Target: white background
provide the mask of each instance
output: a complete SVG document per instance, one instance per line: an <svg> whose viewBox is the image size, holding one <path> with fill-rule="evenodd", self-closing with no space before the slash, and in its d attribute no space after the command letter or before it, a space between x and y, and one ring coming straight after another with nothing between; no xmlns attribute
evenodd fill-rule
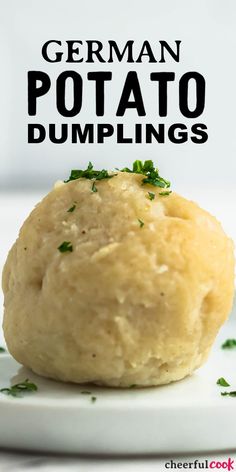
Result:
<svg viewBox="0 0 236 472"><path fill-rule="evenodd" d="M66 177L71 168L83 167L91 159L96 166L112 168L129 164L135 159L151 158L158 164L164 176L168 177L178 191L183 190L187 181L192 186L203 187L206 195L209 188L216 187L223 193L225 189L234 184L236 167L235 118L236 95L235 80L235 60L236 38L235 32L236 6L234 1L209 0L189 1L159 0L147 1L127 0L111 1L107 0L91 1L71 0L67 2L42 0L38 3L28 0L16 1L1 2L0 54L2 67L0 81L1 99L0 122L0 186L30 187L51 185L55 179ZM189 125L197 121L208 124L209 140L204 144L194 144L190 141L183 144L173 144L168 141L164 144L117 144L110 138L105 145L77 144L51 145L48 141L41 144L27 144L27 123L35 121L40 123L101 122L113 123L124 122L128 131L133 129L134 122L165 123L170 124L180 121ZM174 40L181 40L180 64L176 62L166 53L166 64L150 64L144 60L141 64L114 63L110 64L93 63L69 64L65 62L50 64L43 59L41 53L42 44L49 39L58 39L62 41L73 39L81 40L96 39L103 42L105 57L107 40L114 39L122 49L128 38L135 41L134 51L139 51L144 40L149 40L157 57L160 53L159 40L167 40L174 48ZM61 118L55 108L55 79L65 69L74 69L84 77L84 98L82 112L75 118ZM199 71L206 79L206 105L204 113L197 119L185 119L178 110L178 79L187 71ZM114 117L126 75L129 70L137 70L147 112L147 117L137 117L135 110L128 110L123 119ZM37 118L27 116L27 74L28 70L42 70L50 75L52 86L47 95L39 99ZM157 111L157 84L149 81L150 73L157 71L174 71L177 79L170 86L168 114L167 118L159 118ZM97 119L95 115L94 83L86 80L87 71L108 70L113 71L113 80L106 85L106 115ZM81 55L87 51L84 45L81 49Z"/></svg>

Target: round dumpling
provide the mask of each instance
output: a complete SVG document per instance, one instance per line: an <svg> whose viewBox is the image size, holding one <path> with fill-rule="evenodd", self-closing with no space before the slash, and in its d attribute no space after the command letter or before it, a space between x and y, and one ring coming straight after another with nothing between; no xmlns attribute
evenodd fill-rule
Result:
<svg viewBox="0 0 236 472"><path fill-rule="evenodd" d="M175 193L160 195L160 188L142 184L143 176L131 173L119 172L111 178L95 182L96 186L88 179L82 178L58 185L34 209L21 228L19 236L9 253L3 273L3 287L5 298L5 309L3 327L8 349L15 359L38 374L50 378L79 383L90 382L103 385L119 387L160 385L178 380L190 374L205 361L219 329L229 314L232 304L234 285L234 262L232 241L226 236L215 218L192 202Z"/></svg>

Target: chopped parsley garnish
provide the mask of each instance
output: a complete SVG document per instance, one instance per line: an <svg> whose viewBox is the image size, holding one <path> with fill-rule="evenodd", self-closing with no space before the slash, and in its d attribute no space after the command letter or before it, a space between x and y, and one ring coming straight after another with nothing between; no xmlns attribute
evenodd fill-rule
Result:
<svg viewBox="0 0 236 472"><path fill-rule="evenodd" d="M100 171L95 170L93 169L93 165L90 161L86 170L71 170L71 172L70 176L68 180L64 181L66 183L70 181L79 179L80 178L85 178L91 180L101 180L111 178L116 174L109 175L108 171L104 169Z"/></svg>
<svg viewBox="0 0 236 472"><path fill-rule="evenodd" d="M221 348L222 346L222 349L231 349L236 347L236 339L228 339L222 344Z"/></svg>
<svg viewBox="0 0 236 472"><path fill-rule="evenodd" d="M151 199L151 201L155 199L155 193L151 192L148 192L148 197L150 201Z"/></svg>
<svg viewBox="0 0 236 472"><path fill-rule="evenodd" d="M81 394L92 395L92 392L91 391L87 391L85 390L80 392ZM93 396L91 396L90 399L91 403L95 403L97 399L97 397Z"/></svg>
<svg viewBox="0 0 236 472"><path fill-rule="evenodd" d="M221 392L222 397L223 396L227 396L228 395L229 396L236 397L236 391L232 391L230 392Z"/></svg>
<svg viewBox="0 0 236 472"><path fill-rule="evenodd" d="M216 385L219 385L223 387L227 387L231 385L222 377L218 379L216 383L218 384Z"/></svg>
<svg viewBox="0 0 236 472"><path fill-rule="evenodd" d="M144 225L144 222L142 220L138 219L138 221L141 229Z"/></svg>
<svg viewBox="0 0 236 472"><path fill-rule="evenodd" d="M71 252L73 251L73 247L71 243L72 242L67 241L64 241L57 249L62 253L67 252Z"/></svg>
<svg viewBox="0 0 236 472"><path fill-rule="evenodd" d="M121 172L125 172L132 173L141 174L145 176L146 177L142 180L143 184L148 184L152 185L156 187L165 188L169 188L170 186L170 182L163 178L159 175L159 171L158 169L154 167L153 161L149 160L144 161L144 164L141 160L137 160L133 163L133 167L132 170L128 168L127 167L122 169Z"/></svg>
<svg viewBox="0 0 236 472"><path fill-rule="evenodd" d="M164 192L159 192L159 195L162 196L167 196L171 194L173 192L171 191L162 191Z"/></svg>
<svg viewBox="0 0 236 472"><path fill-rule="evenodd" d="M91 191L95 193L97 192L97 188L95 184L95 181L94 181L91 188Z"/></svg>
<svg viewBox="0 0 236 472"><path fill-rule="evenodd" d="M133 384L128 387L131 389L137 387L137 385L135 384Z"/></svg>
<svg viewBox="0 0 236 472"><path fill-rule="evenodd" d="M76 206L76 204L74 204L74 205L70 207L67 211L68 212L73 212L75 210Z"/></svg>
<svg viewBox="0 0 236 472"><path fill-rule="evenodd" d="M33 392L38 390L38 387L33 383L28 380L30 379L26 379L26 380L20 383L14 385L8 388L2 388L0 391L2 393L7 394L5 395L10 395L14 397L18 397L22 396L22 393L29 392Z"/></svg>
<svg viewBox="0 0 236 472"><path fill-rule="evenodd" d="M149 184L159 188L166 189L170 187L170 182L160 176L158 168L155 168L152 160L145 160L143 163L140 159L133 162L132 170L127 167L121 169L121 172L140 174L144 176L142 180L142 184ZM76 169L71 170L71 173L68 179L64 181L65 183L82 178L85 178L94 181L92 187L92 192L97 192L97 189L95 185L95 181L112 178L118 174L112 173L111 175L107 170L103 169L99 171L100 170L94 170L93 165L90 161L86 170L82 170ZM151 192L148 192L148 197L151 201L155 198L155 194ZM161 192L160 195L168 195L172 192L170 191L166 192ZM67 211L75 211L70 209Z"/></svg>
<svg viewBox="0 0 236 472"><path fill-rule="evenodd" d="M6 352L5 348L1 347L0 348L0 353L5 353Z"/></svg>

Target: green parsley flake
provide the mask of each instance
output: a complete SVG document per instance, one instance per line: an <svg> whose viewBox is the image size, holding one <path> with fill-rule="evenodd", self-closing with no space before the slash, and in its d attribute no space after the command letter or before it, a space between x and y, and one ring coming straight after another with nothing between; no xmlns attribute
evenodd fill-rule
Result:
<svg viewBox="0 0 236 472"><path fill-rule="evenodd" d="M68 212L72 213L75 209L76 208L76 204L74 204L74 205L70 207L67 211Z"/></svg>
<svg viewBox="0 0 236 472"><path fill-rule="evenodd" d="M72 242L67 241L64 241L57 249L62 253L67 252L71 252L73 251L73 247L71 243Z"/></svg>
<svg viewBox="0 0 236 472"><path fill-rule="evenodd" d="M133 384L128 387L131 389L137 387L137 384Z"/></svg>
<svg viewBox="0 0 236 472"><path fill-rule="evenodd" d="M159 192L159 195L162 196L167 196L171 194L173 192L171 191L162 191L164 192Z"/></svg>
<svg viewBox="0 0 236 472"><path fill-rule="evenodd" d="M216 383L218 384L216 385L219 385L223 387L227 387L231 385L222 377L218 379Z"/></svg>
<svg viewBox="0 0 236 472"><path fill-rule="evenodd" d="M111 178L118 174L115 174L109 175L108 171L104 169L100 171L93 170L93 165L90 161L86 170L71 170L71 173L69 179L63 182L67 183L73 180L76 180L80 178L85 178L91 180L101 180Z"/></svg>
<svg viewBox="0 0 236 472"><path fill-rule="evenodd" d="M91 402L94 403L96 402L97 398L98 397L92 396L91 398Z"/></svg>
<svg viewBox="0 0 236 472"><path fill-rule="evenodd" d="M222 344L221 348L222 346L222 349L231 349L236 347L236 339L228 339Z"/></svg>
<svg viewBox="0 0 236 472"><path fill-rule="evenodd" d="M144 222L142 220L138 219L138 221L141 229L144 225Z"/></svg>
<svg viewBox="0 0 236 472"><path fill-rule="evenodd" d="M151 201L155 199L155 193L152 192L148 192L148 196L146 196L150 199L148 200L152 200Z"/></svg>
<svg viewBox="0 0 236 472"><path fill-rule="evenodd" d="M92 185L91 190L94 194L95 193L98 191L96 185L95 184L95 180Z"/></svg>
<svg viewBox="0 0 236 472"><path fill-rule="evenodd" d="M1 347L0 348L0 353L5 353L6 352L5 348Z"/></svg>
<svg viewBox="0 0 236 472"><path fill-rule="evenodd" d="M33 392L38 390L38 387L33 383L28 380L30 379L26 379L26 380L20 383L14 385L8 388L2 388L0 391L0 392L14 397L18 397L22 396L23 393L29 392Z"/></svg>
<svg viewBox="0 0 236 472"><path fill-rule="evenodd" d="M227 396L227 395L232 397L236 397L236 391L232 391L230 392L221 392L222 397L223 396Z"/></svg>
<svg viewBox="0 0 236 472"><path fill-rule="evenodd" d="M142 180L143 184L148 184L152 185L156 187L165 188L169 188L170 186L170 182L166 180L159 175L159 171L156 167L155 169L153 162L151 160L147 160L143 162L139 160L137 160L133 163L133 167L132 170L128 168L127 167L121 170L121 172L125 172L132 173L141 174L145 176L146 177Z"/></svg>
<svg viewBox="0 0 236 472"><path fill-rule="evenodd" d="M81 391L81 394L87 394L91 395L92 392L88 391Z"/></svg>

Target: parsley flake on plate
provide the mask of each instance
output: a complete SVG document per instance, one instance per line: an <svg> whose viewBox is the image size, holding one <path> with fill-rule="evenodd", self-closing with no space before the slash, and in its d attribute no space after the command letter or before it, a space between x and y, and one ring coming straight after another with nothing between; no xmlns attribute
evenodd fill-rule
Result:
<svg viewBox="0 0 236 472"><path fill-rule="evenodd" d="M236 347L236 339L228 339L222 344L221 348L222 346L222 349L231 349Z"/></svg>
<svg viewBox="0 0 236 472"><path fill-rule="evenodd" d="M219 385L223 387L227 387L231 385L222 377L218 379L216 383L218 384L216 385Z"/></svg>
<svg viewBox="0 0 236 472"><path fill-rule="evenodd" d="M34 392L38 390L38 387L33 383L29 381L29 379L24 380L26 381L21 382L10 387L8 387L0 389L0 392L14 397L18 397L22 396L23 393L28 392Z"/></svg>
<svg viewBox="0 0 236 472"><path fill-rule="evenodd" d="M236 397L236 391L232 391L230 392L221 392L222 397L223 396L227 396Z"/></svg>
<svg viewBox="0 0 236 472"><path fill-rule="evenodd" d="M6 352L5 348L4 348L0 346L0 353L5 353Z"/></svg>

